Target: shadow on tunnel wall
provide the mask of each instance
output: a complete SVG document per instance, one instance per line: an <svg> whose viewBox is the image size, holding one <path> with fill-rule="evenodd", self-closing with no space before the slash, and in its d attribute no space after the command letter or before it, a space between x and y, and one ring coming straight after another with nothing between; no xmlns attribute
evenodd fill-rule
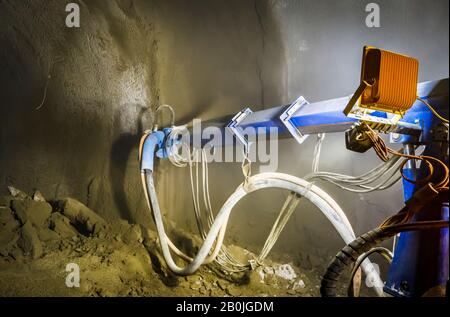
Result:
<svg viewBox="0 0 450 317"><path fill-rule="evenodd" d="M136 107L138 109L138 116L136 129L137 133L131 133L129 132L121 133L120 128L120 112L116 113L114 119L115 135L119 135L114 141L111 147L109 177L112 189L112 195L121 217L122 218L132 223L137 221L133 216L132 209L129 202L124 185L126 181L127 164L130 159L138 160L138 157L132 157L132 153L136 153L137 148L144 129L142 124L145 113L150 111L148 107L140 105L127 105L127 107Z"/></svg>

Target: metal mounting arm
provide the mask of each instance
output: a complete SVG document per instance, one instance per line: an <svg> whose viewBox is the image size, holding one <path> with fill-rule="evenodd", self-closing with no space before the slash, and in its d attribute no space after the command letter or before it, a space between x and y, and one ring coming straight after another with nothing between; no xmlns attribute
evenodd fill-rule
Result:
<svg viewBox="0 0 450 317"><path fill-rule="evenodd" d="M305 135L323 133L344 132L350 129L359 122L358 118L347 117L343 112L344 108L349 103L350 96L311 103L305 103L299 98L292 104L274 107L258 111L252 112L245 109L239 113L239 117L233 115L203 122L197 133L201 133L205 129L209 127L216 127L225 130L233 120L239 119L239 128L254 127L253 131L248 131L250 136L273 128L277 128L279 138L293 137L300 141L304 140ZM409 139L419 137L423 129L423 124L417 116L423 106L420 102L416 102L413 106L399 122L387 132L405 136ZM448 98L448 79L444 79L419 83L417 89L419 97L429 100L433 104L442 104L442 98ZM388 114L381 112L371 113L371 123L376 128L377 124L384 125ZM197 135L197 139L202 139L202 143L207 143L212 146L224 146L233 145L233 139L226 138L215 144L211 143L212 140L204 139ZM449 110L440 109L445 112Z"/></svg>

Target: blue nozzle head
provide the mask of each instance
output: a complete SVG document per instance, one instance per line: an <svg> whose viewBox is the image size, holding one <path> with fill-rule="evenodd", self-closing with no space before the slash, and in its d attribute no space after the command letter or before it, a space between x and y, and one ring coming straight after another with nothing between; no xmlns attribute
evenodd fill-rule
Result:
<svg viewBox="0 0 450 317"><path fill-rule="evenodd" d="M142 171L148 170L152 172L154 167L154 158L159 151L158 157L168 157L164 155L165 151L164 146L167 133L166 131L155 131L148 135L144 142L142 151L142 155L140 165ZM162 156L160 155L162 151Z"/></svg>

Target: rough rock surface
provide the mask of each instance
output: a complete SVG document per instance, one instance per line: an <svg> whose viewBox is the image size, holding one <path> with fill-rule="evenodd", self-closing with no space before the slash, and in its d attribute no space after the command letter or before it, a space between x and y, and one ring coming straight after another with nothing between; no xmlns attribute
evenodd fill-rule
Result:
<svg viewBox="0 0 450 317"><path fill-rule="evenodd" d="M71 198L67 198L58 202L58 206L62 214L70 220L71 224L76 226L82 233L88 234L97 233L106 227L106 223L104 219L103 219L90 209L77 200Z"/></svg>
<svg viewBox="0 0 450 317"><path fill-rule="evenodd" d="M52 212L52 206L46 202L36 201L30 199L26 199L20 200L14 199L11 203L11 207L14 211L21 223L24 224L29 221L34 226L38 228L43 227L47 220L50 216Z"/></svg>
<svg viewBox="0 0 450 317"><path fill-rule="evenodd" d="M199 296L311 296L318 295L318 275L310 271L303 272L296 264L282 264L268 260L256 270L240 273L226 274L215 264L201 267L195 275L185 277L175 276L167 267L161 253L156 233L148 228L121 220L107 222L93 211L81 203L71 198L52 201L48 203L39 199L37 201L20 191L21 195L2 197L0 208L0 296ZM187 253L195 253L200 243L199 238L177 229L169 233L176 237L176 243ZM70 263L76 263L80 268L80 288L65 288L66 267ZM255 256L251 252L235 245L230 245L229 250L239 261L245 261ZM178 265L186 265L183 261L177 259Z"/></svg>
<svg viewBox="0 0 450 317"><path fill-rule="evenodd" d="M42 244L39 238L36 230L33 226L30 221L27 221L22 227L20 231L21 237L19 241L19 246L24 252L25 256L31 255L32 259L36 259L42 256L43 250Z"/></svg>

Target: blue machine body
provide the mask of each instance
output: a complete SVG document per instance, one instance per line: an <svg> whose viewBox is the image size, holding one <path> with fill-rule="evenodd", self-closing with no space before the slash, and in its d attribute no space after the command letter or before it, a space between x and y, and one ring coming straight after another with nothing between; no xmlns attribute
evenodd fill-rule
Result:
<svg viewBox="0 0 450 317"><path fill-rule="evenodd" d="M388 278L384 288L385 292L395 296L410 297L421 296L429 290L437 286L445 286L448 280L448 246L449 232L447 228L439 230L405 232L400 234L394 253L394 257L388 273ZM448 146L442 147L444 141L437 131L441 121L425 106L421 103L416 105L408 113L403 120L418 121L422 128L422 133L419 140L406 137L401 141L406 145L424 145L425 149L423 155L435 157L448 164ZM427 205L423 210L414 217L412 221L443 220L448 220L449 215L448 206L448 195L446 202L438 202ZM448 82L447 84L447 94L442 93L436 97L431 94L420 96L429 102L440 114L448 116ZM428 170L424 163L418 169L413 165L404 171L406 176L410 179L419 179L427 176ZM409 200L420 187L403 179L404 201ZM442 171L436 170L435 179L442 177Z"/></svg>

